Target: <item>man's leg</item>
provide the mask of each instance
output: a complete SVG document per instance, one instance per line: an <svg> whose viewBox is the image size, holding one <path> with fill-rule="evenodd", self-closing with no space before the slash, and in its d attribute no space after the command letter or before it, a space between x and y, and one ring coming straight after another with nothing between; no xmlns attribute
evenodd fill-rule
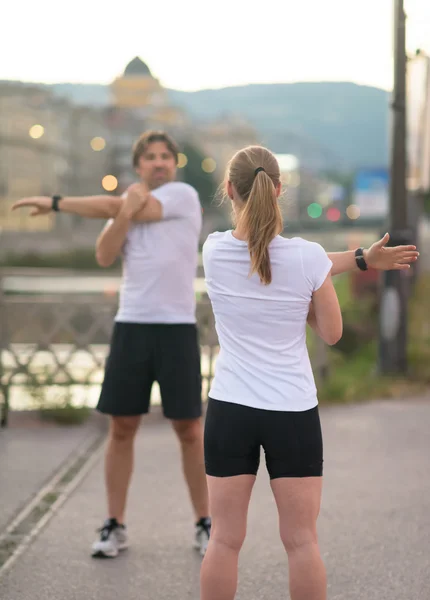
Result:
<svg viewBox="0 0 430 600"><path fill-rule="evenodd" d="M204 463L202 410L200 349L196 326L189 324L158 325L157 334L156 377L160 386L164 415L172 422L180 443L183 468L196 518L195 529L195 547L200 550L201 554L205 553L210 533L211 522L209 516L207 487Z"/></svg>
<svg viewBox="0 0 430 600"><path fill-rule="evenodd" d="M105 478L109 518L104 523L100 531L99 539L93 544L92 555L99 557L114 557L118 555L118 551L127 547L127 533L124 523L124 515L128 490L133 468L133 453L135 436L143 414L148 413L152 383L154 379L152 353L152 343L151 328L145 325L130 323L115 323L109 356L107 361L104 380L97 409L101 412L108 415L110 419L110 427L105 459Z"/></svg>
<svg viewBox="0 0 430 600"><path fill-rule="evenodd" d="M107 495L108 517L101 528L99 538L94 543L92 549L92 557L113 558L117 556L120 550L124 550L128 545L127 531L124 522L124 518L127 496L133 468L134 450L134 441L142 416L110 416L110 427L105 456L105 480Z"/></svg>
<svg viewBox="0 0 430 600"><path fill-rule="evenodd" d="M209 516L208 497L204 460L203 441L203 429L202 418L190 420L173 420L172 424L180 442L183 470L197 522Z"/></svg>
<svg viewBox="0 0 430 600"><path fill-rule="evenodd" d="M105 458L105 480L107 493L108 513L110 519L115 519L120 524L124 524L124 517L127 495L133 468L135 434L138 429L141 420L141 416L132 416L128 417L110 417L110 429Z"/></svg>

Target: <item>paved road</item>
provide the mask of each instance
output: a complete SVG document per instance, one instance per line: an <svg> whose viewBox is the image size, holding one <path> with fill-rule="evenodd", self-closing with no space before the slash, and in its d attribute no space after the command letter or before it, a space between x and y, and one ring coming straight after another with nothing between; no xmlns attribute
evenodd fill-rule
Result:
<svg viewBox="0 0 430 600"><path fill-rule="evenodd" d="M26 417L24 413L11 413L9 427L0 430L0 534L24 505L28 503L63 464L83 446L92 441L102 428L97 415L83 426L79 427L70 426L58 427L39 422L36 418Z"/></svg>
<svg viewBox="0 0 430 600"><path fill-rule="evenodd" d="M323 507L319 525L321 545L328 571L330 600L429 600L430 594L430 399L374 403L351 407L333 407L322 410L325 445L326 474ZM155 422L143 428L138 440L136 472L131 492L128 522L133 540L133 547L114 561L96 561L89 558L88 549L105 510L102 492L102 463L98 463L33 544L0 581L0 599L5 600L117 600L198 600L199 559L191 549L192 519L185 490L181 480L176 441L165 423ZM261 469L251 504L248 537L241 556L238 600L280 600L288 597L286 561L277 533L277 519L265 471Z"/></svg>

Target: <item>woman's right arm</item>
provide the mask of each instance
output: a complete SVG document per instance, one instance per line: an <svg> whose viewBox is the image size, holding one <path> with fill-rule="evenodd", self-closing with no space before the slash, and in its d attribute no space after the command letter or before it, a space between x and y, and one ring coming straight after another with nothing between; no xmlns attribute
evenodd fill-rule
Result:
<svg viewBox="0 0 430 600"><path fill-rule="evenodd" d="M343 328L342 315L336 291L333 284L331 274L329 273L323 283L317 290L313 292L311 305L308 319L309 323L317 333L327 344L332 345L336 344L342 337Z"/></svg>

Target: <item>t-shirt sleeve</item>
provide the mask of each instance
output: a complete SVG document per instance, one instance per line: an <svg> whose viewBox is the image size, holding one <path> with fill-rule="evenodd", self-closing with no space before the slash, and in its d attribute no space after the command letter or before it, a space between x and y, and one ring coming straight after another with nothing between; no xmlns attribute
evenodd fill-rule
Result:
<svg viewBox="0 0 430 600"><path fill-rule="evenodd" d="M315 243L309 243L303 250L303 264L305 272L305 276L311 287L312 292L317 291L322 285L326 279L332 268L333 264L323 247L319 244Z"/></svg>
<svg viewBox="0 0 430 600"><path fill-rule="evenodd" d="M200 203L197 191L192 187L180 182L172 182L152 191L151 194L161 203L163 210L163 219L169 219L182 218L201 210Z"/></svg>

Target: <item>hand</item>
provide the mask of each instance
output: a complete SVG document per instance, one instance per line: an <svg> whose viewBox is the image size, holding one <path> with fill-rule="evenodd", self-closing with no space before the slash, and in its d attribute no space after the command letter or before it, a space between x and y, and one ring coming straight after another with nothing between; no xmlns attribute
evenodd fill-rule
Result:
<svg viewBox="0 0 430 600"><path fill-rule="evenodd" d="M390 238L388 232L382 239L372 245L369 249L364 251L364 258L368 266L372 268L385 271L388 270L404 270L410 268L410 264L416 261L419 255L414 245L407 245L391 247L385 247Z"/></svg>
<svg viewBox="0 0 430 600"><path fill-rule="evenodd" d="M17 201L12 205L12 211L22 207L31 207L32 211L30 212L30 216L34 216L45 215L51 212L52 208L52 197L31 197L29 198L24 198Z"/></svg>
<svg viewBox="0 0 430 600"><path fill-rule="evenodd" d="M123 210L129 219L134 216L143 208L146 203L148 198L149 192L147 188L144 184L134 184L129 186L126 192L123 206Z"/></svg>

